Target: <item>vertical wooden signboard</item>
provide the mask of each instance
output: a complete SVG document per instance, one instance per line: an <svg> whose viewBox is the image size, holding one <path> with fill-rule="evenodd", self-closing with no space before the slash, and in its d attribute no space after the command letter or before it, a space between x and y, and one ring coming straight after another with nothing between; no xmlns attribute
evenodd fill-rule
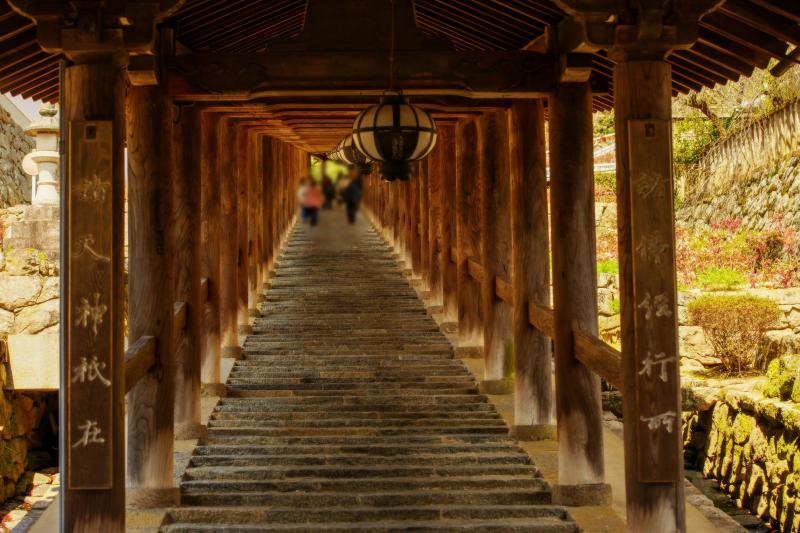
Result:
<svg viewBox="0 0 800 533"><path fill-rule="evenodd" d="M629 120L628 124L631 185L631 226L633 246L633 291L635 310L636 401L638 417L636 428L640 483L677 482L681 466L677 464L681 442L679 360L678 356L673 201L670 143L670 123L665 120Z"/></svg>
<svg viewBox="0 0 800 533"><path fill-rule="evenodd" d="M68 230L72 237L68 260L68 293L70 297L64 324L70 333L66 356L67 410L65 414L68 451L68 487L72 490L96 490L111 489L113 485L113 389L125 385L112 382L113 370L113 275L112 267L113 235L112 178L113 174L112 121L70 121L69 126L69 155Z"/></svg>

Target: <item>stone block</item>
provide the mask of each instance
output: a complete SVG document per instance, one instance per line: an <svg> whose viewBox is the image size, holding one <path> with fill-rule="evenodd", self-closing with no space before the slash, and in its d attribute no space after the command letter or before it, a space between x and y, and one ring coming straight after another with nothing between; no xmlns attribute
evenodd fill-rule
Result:
<svg viewBox="0 0 800 533"><path fill-rule="evenodd" d="M50 333L38 335L10 335L8 339L9 351L9 365L10 371L6 385L7 389L26 390L59 390L59 334Z"/></svg>
<svg viewBox="0 0 800 533"><path fill-rule="evenodd" d="M43 303L23 308L17 312L12 332L16 334L33 334L38 333L47 328L58 324L60 311L60 300L50 300Z"/></svg>
<svg viewBox="0 0 800 533"><path fill-rule="evenodd" d="M44 280L38 276L12 276L4 273L0 273L0 308L13 311L21 307L32 305L36 302L43 286Z"/></svg>

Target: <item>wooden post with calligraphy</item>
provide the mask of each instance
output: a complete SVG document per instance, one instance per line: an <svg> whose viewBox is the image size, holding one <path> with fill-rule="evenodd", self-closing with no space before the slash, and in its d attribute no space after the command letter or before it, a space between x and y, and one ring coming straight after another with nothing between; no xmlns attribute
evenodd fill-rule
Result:
<svg viewBox="0 0 800 533"><path fill-rule="evenodd" d="M477 137L477 126L475 120L463 120L458 123L456 130L456 200L457 279L459 346L460 355L479 355L483 353L476 350L483 346L483 333L480 284L469 275L469 259L478 257L480 250L481 212L479 208L481 195L478 173L479 161L477 155L478 144Z"/></svg>
<svg viewBox="0 0 800 533"><path fill-rule="evenodd" d="M123 325L125 298L124 273L124 83L121 69L110 62L106 64L83 64L66 67L61 102L67 145L67 169L62 184L62 284L61 315L64 321L62 331L62 388L64 392L61 416L60 449L63 481L61 531L95 533L122 533L125 528L124 376Z"/></svg>
<svg viewBox="0 0 800 533"><path fill-rule="evenodd" d="M616 64L614 78L616 126L621 314L624 414L632 429L625 431L627 515L629 523L636 523L644 530L685 531L679 365L677 335L677 317L671 141L671 68L667 62L659 60L628 60Z"/></svg>

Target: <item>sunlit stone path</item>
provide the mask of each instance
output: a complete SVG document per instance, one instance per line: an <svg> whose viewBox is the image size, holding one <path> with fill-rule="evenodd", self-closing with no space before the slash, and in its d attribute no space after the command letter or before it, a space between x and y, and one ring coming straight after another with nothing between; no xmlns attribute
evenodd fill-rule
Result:
<svg viewBox="0 0 800 533"><path fill-rule="evenodd" d="M530 459L508 435L508 428L488 400L477 392L476 384L400 272L389 250L363 221L352 227L344 223L344 212L325 212L320 228L297 227L282 254L253 334L245 340L244 359L237 362L228 380L228 397L220 401L209 422L208 437L198 445L182 483L182 506L169 514L164 532L360 531L379 532L404 531L536 532L578 530L562 508L550 505L550 491Z"/></svg>

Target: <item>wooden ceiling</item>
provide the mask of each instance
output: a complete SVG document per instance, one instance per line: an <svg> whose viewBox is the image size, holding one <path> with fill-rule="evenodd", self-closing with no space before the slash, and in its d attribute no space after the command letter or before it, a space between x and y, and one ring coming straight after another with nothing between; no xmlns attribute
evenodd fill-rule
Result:
<svg viewBox="0 0 800 533"><path fill-rule="evenodd" d="M673 89L675 94L693 91L752 74L754 67L766 68L773 58L780 62L772 69L778 74L799 60L800 48L800 0L726 0L719 9L703 18L698 42L689 50L675 51L667 58L673 67ZM458 50L523 50L542 35L546 26L560 21L565 15L551 0L413 0L418 27L425 33L449 39ZM188 0L169 22L175 24L177 41L189 50L236 53L264 51L272 39L298 35L303 28L306 0ZM36 29L33 22L11 11L4 0L0 0L0 91L52 102L58 100L58 58L40 51L36 41ZM594 75L612 80L613 62L602 52L594 55ZM613 106L613 94L595 95L595 109L607 109ZM317 142L304 143L308 149ZM364 105L353 100L353 106Z"/></svg>

